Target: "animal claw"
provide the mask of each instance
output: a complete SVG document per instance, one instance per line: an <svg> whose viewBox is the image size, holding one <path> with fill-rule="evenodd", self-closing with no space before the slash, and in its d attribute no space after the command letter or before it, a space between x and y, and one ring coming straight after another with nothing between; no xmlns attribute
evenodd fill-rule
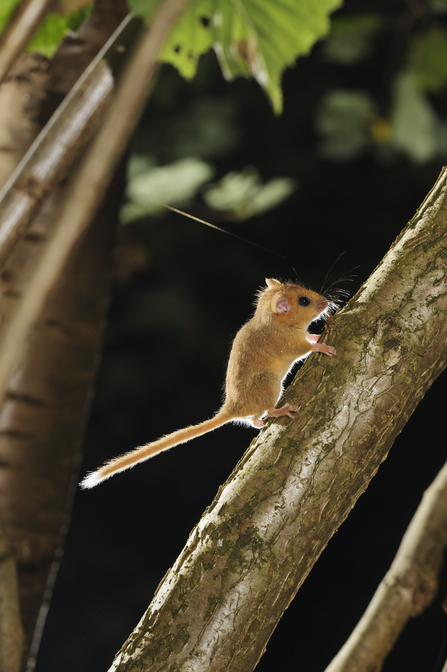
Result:
<svg viewBox="0 0 447 672"><path fill-rule="evenodd" d="M292 419L294 419L295 414L299 411L300 407L286 403L283 407L277 408L272 408L268 409L268 415L271 417L277 417L286 416Z"/></svg>

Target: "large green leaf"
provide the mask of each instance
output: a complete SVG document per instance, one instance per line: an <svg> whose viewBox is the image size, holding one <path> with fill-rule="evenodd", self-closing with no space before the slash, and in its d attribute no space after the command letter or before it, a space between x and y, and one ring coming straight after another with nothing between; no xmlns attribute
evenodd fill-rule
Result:
<svg viewBox="0 0 447 672"><path fill-rule="evenodd" d="M341 5L342 0L191 0L190 4L173 29L160 54L160 60L173 64L185 78L194 77L199 56L214 47L226 79L232 79L238 76L253 76L268 93L274 109L278 114L282 109L281 75L284 69L293 64L298 56L308 53L314 43L329 31L329 13ZM157 0L130 0L131 10L151 21Z"/></svg>
<svg viewBox="0 0 447 672"><path fill-rule="evenodd" d="M27 51L35 51L40 53L49 58L51 58L64 38L68 30L75 31L79 28L89 15L93 6L92 2L78 9L64 13L48 12L44 19L29 43ZM6 27L10 17L16 6L20 4L20 0L0 0L0 34Z"/></svg>

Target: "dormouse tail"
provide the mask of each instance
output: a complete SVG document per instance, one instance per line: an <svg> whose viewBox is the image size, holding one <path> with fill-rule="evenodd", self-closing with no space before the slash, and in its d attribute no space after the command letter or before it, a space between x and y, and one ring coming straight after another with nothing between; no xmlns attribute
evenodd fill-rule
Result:
<svg viewBox="0 0 447 672"><path fill-rule="evenodd" d="M82 489L88 489L93 487L115 474L130 468L136 464L152 457L162 451L167 450L177 445L187 442L196 437L211 431L220 426L228 422L232 419L227 413L219 412L212 418L199 424L182 429L165 436L156 441L137 448L119 457L113 459L106 463L100 468L84 477L80 484Z"/></svg>

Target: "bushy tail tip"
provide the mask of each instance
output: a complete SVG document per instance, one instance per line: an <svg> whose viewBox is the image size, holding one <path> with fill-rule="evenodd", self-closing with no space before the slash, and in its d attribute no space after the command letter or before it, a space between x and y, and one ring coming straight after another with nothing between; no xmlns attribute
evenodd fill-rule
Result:
<svg viewBox="0 0 447 672"><path fill-rule="evenodd" d="M119 457L112 459L97 470L88 474L80 483L81 489L90 489L115 474L123 471L132 467L136 464L147 460L155 455L172 447L189 441L194 438L210 431L230 421L234 418L221 410L216 416L206 421L193 426L187 427L172 433L156 441L137 448Z"/></svg>
<svg viewBox="0 0 447 672"><path fill-rule="evenodd" d="M91 489L104 480L99 471L95 471L88 474L84 477L80 483L81 489Z"/></svg>

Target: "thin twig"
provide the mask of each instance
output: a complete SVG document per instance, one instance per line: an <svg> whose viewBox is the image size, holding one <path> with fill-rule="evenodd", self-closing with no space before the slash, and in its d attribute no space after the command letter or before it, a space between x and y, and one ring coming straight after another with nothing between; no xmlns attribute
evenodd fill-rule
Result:
<svg viewBox="0 0 447 672"><path fill-rule="evenodd" d="M380 584L367 609L347 641L324 672L357 672L361 670L380 670L387 655L393 646L408 619L421 613L433 599L438 586L438 577L442 562L444 550L447 544L447 462L426 492L406 532L390 569Z"/></svg>
<svg viewBox="0 0 447 672"><path fill-rule="evenodd" d="M17 11L13 15L7 27L4 31L0 39L0 84L3 82L12 66L17 58L25 48L42 19L52 3L52 0L23 0Z"/></svg>

